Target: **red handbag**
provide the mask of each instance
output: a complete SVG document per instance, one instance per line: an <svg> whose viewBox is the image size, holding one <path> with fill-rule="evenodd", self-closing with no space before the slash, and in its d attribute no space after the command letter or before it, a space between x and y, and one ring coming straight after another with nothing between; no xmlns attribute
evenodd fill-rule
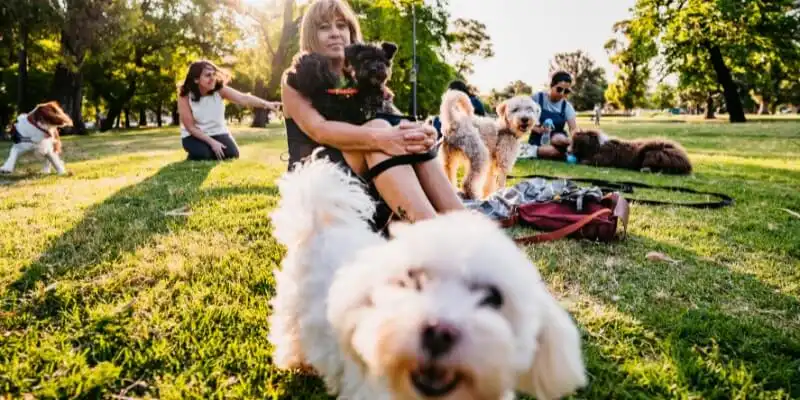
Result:
<svg viewBox="0 0 800 400"><path fill-rule="evenodd" d="M626 236L629 211L628 202L615 191L604 196L600 202L585 202L583 210L579 212L573 204L566 202L553 201L540 203L533 202L520 205L511 210L510 217L500 221L501 227L511 227L516 225L532 227L546 232L540 234L513 239L520 244L530 244L556 240L567 237L577 239L586 239L595 241L610 242L617 237L618 224L622 225L622 238Z"/></svg>

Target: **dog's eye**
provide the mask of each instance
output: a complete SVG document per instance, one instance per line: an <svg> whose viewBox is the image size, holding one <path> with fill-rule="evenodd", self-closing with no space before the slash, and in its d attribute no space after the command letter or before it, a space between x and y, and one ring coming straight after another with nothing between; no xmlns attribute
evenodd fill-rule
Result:
<svg viewBox="0 0 800 400"><path fill-rule="evenodd" d="M405 275L400 277L395 278L390 282L394 285L404 288L409 288L418 291L422 291L428 280L428 277L426 272L420 269L409 269Z"/></svg>
<svg viewBox="0 0 800 400"><path fill-rule="evenodd" d="M488 306L497 309L501 308L503 304L504 300L502 294L498 288L494 285L490 285L484 288L485 295L484 296L480 303L481 306Z"/></svg>

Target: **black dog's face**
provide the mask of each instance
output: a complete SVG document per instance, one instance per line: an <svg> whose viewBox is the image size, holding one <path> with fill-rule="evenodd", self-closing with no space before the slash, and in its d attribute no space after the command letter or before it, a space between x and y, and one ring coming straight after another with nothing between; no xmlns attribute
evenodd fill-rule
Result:
<svg viewBox="0 0 800 400"><path fill-rule="evenodd" d="M355 44L348 46L345 50L345 55L348 63L352 66L355 76L356 81L363 83L367 83L372 86L380 86L389 79L391 72L391 61L398 47L392 43L384 42L379 46L368 44Z"/></svg>
<svg viewBox="0 0 800 400"><path fill-rule="evenodd" d="M571 151L578 159L584 159L590 157L599 152L601 145L600 137L595 132L579 131L572 136Z"/></svg>

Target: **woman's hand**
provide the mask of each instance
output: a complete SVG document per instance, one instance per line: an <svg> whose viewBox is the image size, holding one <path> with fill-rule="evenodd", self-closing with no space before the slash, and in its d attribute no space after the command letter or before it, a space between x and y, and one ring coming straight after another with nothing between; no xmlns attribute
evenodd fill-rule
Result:
<svg viewBox="0 0 800 400"><path fill-rule="evenodd" d="M539 134L549 133L550 129L542 126L534 126L532 129L533 132Z"/></svg>
<svg viewBox="0 0 800 400"><path fill-rule="evenodd" d="M399 125L381 134L378 138L377 144L381 151L389 155L396 156L412 153L420 153L428 151L434 144L436 133L435 128L432 135L426 125L405 121L401 121Z"/></svg>
<svg viewBox="0 0 800 400"><path fill-rule="evenodd" d="M282 103L278 102L271 102L264 100L260 99L258 100L261 100L260 105L260 107L269 110L277 112L280 111Z"/></svg>
<svg viewBox="0 0 800 400"><path fill-rule="evenodd" d="M220 142L211 138L208 144L211 148L214 153L217 157L220 160L224 158L224 150L226 146Z"/></svg>

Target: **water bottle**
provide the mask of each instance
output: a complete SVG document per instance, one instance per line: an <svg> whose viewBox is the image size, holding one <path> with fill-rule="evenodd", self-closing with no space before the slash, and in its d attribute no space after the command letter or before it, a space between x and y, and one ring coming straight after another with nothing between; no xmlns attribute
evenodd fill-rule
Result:
<svg viewBox="0 0 800 400"><path fill-rule="evenodd" d="M551 134L550 131L554 130L554 125L551 119L546 119L544 122L543 126L547 129L549 129L549 131L545 133L542 134L542 137L540 143L542 146L551 144L550 143L550 138Z"/></svg>

